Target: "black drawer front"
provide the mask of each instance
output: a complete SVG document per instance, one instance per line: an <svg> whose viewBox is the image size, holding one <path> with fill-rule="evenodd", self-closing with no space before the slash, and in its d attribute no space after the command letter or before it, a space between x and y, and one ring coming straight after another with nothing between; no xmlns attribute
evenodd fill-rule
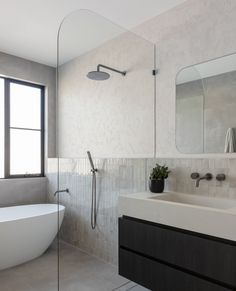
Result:
<svg viewBox="0 0 236 291"><path fill-rule="evenodd" d="M126 250L120 248L119 253L119 274L153 291L227 291L231 290L213 283L175 269L155 261L136 254Z"/></svg>
<svg viewBox="0 0 236 291"><path fill-rule="evenodd" d="M175 229L171 229L128 218L119 218L119 245L129 249L156 259L167 262L193 272L218 281L226 284L230 286L236 286L236 246L219 241L211 239L200 237L196 235L181 232Z"/></svg>

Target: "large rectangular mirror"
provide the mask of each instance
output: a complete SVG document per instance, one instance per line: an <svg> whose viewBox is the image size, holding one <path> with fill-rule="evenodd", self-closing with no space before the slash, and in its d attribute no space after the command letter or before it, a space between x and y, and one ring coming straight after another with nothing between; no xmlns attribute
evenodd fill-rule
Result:
<svg viewBox="0 0 236 291"><path fill-rule="evenodd" d="M185 68L178 73L176 80L176 146L181 153L191 154L198 153L232 153L236 152L236 54L231 54L210 61Z"/></svg>

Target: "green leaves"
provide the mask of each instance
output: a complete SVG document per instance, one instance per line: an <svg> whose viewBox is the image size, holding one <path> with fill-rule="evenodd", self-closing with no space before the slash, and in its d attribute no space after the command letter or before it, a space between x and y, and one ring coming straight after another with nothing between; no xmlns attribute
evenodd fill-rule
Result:
<svg viewBox="0 0 236 291"><path fill-rule="evenodd" d="M163 180L167 178L168 178L168 174L171 172L168 170L168 167L166 165L162 166L158 164L155 165L157 166L153 168L151 173L150 174L150 179L153 180Z"/></svg>

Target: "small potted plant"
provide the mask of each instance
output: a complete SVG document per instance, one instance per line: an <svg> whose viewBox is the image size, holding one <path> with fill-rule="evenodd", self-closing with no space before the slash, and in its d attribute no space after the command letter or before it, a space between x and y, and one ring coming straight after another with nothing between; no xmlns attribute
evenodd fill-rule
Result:
<svg viewBox="0 0 236 291"><path fill-rule="evenodd" d="M165 179L167 179L170 172L167 166L162 166L158 164L155 164L157 165L153 168L151 174L150 172L149 187L150 191L154 193L162 193L164 190L165 183Z"/></svg>

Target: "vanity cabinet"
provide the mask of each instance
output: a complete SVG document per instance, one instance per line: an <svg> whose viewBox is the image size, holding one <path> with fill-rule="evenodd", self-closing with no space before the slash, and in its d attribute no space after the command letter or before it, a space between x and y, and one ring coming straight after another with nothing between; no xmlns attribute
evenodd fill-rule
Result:
<svg viewBox="0 0 236 291"><path fill-rule="evenodd" d="M236 290L236 243L234 242L171 227L145 221L125 216L119 219L119 274L141 285L154 291L217 291Z"/></svg>

